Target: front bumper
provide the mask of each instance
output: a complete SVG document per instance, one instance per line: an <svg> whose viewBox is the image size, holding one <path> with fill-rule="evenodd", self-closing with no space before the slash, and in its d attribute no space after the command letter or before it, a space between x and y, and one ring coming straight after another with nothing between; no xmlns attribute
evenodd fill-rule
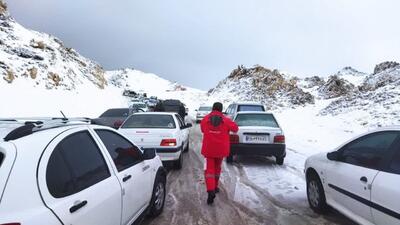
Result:
<svg viewBox="0 0 400 225"><path fill-rule="evenodd" d="M284 144L231 144L231 155L239 155L260 156L266 156L285 157L286 155L286 145Z"/></svg>
<svg viewBox="0 0 400 225"><path fill-rule="evenodd" d="M160 157L161 161L174 161L178 160L182 152L182 148L180 147L178 148L156 148L156 152L159 157Z"/></svg>

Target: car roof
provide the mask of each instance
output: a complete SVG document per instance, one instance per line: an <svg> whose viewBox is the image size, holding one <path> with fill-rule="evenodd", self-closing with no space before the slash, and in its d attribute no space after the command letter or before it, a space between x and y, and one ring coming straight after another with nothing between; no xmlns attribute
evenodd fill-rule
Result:
<svg viewBox="0 0 400 225"><path fill-rule="evenodd" d="M241 105L258 105L265 106L261 103L253 102L236 102L232 104Z"/></svg>
<svg viewBox="0 0 400 225"><path fill-rule="evenodd" d="M174 115L178 113L172 112L141 112L139 113L135 113L131 115Z"/></svg>
<svg viewBox="0 0 400 225"><path fill-rule="evenodd" d="M238 114L236 115L247 114L261 114L272 115L274 114L270 112L260 111L241 111L236 113Z"/></svg>

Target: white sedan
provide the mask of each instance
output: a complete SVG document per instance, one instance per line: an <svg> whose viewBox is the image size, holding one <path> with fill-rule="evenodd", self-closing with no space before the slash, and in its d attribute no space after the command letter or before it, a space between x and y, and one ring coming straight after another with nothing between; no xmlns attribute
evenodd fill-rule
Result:
<svg viewBox="0 0 400 225"><path fill-rule="evenodd" d="M133 142L142 148L155 148L162 161L166 161L173 162L176 169L181 169L183 162L183 158L182 153L189 151L189 129L193 124L185 124L183 119L177 113L151 112L145 113L137 113L130 116L123 124L120 128L119 131L127 136Z"/></svg>
<svg viewBox="0 0 400 225"><path fill-rule="evenodd" d="M357 223L368 225L374 224L387 225L400 225L400 128L386 128L367 133L356 138L344 144L332 152L313 156L307 159L305 166L307 185L307 193L310 206L313 210L320 213L326 211L328 205L338 210Z"/></svg>
<svg viewBox="0 0 400 225"><path fill-rule="evenodd" d="M275 156L277 165L283 165L286 154L285 136L277 121L272 113L262 112L238 112L235 116L234 120L239 127L239 131L235 134L230 134L231 148L231 155L226 159L229 164L233 161L233 156L238 155L271 156Z"/></svg>
<svg viewBox="0 0 400 225"><path fill-rule="evenodd" d="M42 122L34 121L26 124L15 122L0 122L0 200L0 224L15 225L62 224L86 225L91 224L102 225L131 224L136 221L140 221L143 215L149 213L154 216L158 215L162 212L165 200L165 193L166 173L159 158L153 150L142 151L126 138L113 129L102 126L96 126L81 122L73 123L63 120L61 121Z"/></svg>

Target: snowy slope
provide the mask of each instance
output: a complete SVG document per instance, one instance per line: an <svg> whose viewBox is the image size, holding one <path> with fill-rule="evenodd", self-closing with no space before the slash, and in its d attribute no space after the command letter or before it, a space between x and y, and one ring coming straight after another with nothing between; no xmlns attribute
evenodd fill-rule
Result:
<svg viewBox="0 0 400 225"><path fill-rule="evenodd" d="M128 89L145 92L151 95L155 95L162 99L172 98L183 100L192 111L206 98L206 93L202 91L185 87L176 83L168 81L152 74L130 69L105 72L99 64L82 56L71 48L67 48L60 40L50 35L30 30L25 28L19 24L5 11L0 11L0 94L1 98L0 117L60 116L60 109L68 116L79 116L96 117L105 110L112 107L128 107L129 99L122 96L123 90Z"/></svg>

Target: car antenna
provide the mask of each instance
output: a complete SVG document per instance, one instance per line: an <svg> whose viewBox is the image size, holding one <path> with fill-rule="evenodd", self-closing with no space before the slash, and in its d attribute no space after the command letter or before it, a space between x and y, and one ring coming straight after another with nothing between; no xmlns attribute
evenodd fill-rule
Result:
<svg viewBox="0 0 400 225"><path fill-rule="evenodd" d="M64 121L65 119L65 121L69 119L65 116L65 115L61 109L60 112L62 114L63 118Z"/></svg>

